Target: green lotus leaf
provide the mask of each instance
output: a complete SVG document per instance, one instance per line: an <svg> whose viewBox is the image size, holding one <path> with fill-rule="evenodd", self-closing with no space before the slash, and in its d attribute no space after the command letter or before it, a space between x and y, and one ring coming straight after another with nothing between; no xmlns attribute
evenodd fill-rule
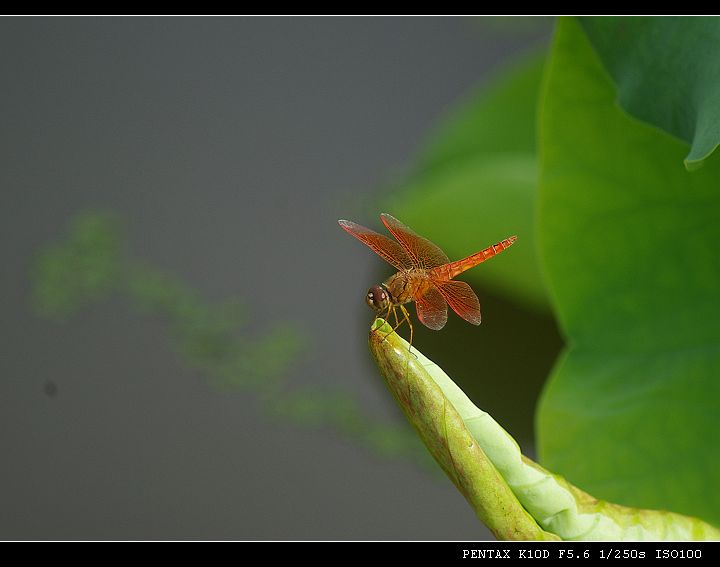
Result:
<svg viewBox="0 0 720 567"><path fill-rule="evenodd" d="M542 259L559 321L568 345L547 384L539 408L538 425L540 462L601 498L631 506L669 509L720 524L720 493L714 489L720 479L720 413L717 406L720 399L720 255L717 250L720 239L720 156L712 155L703 168L690 174L681 164L688 147L671 135L627 115L615 103L615 87L576 19L564 18L559 23L549 64L541 110L541 186L539 206L539 240Z"/></svg>
<svg viewBox="0 0 720 567"><path fill-rule="evenodd" d="M687 142L691 147L685 158L686 168L697 169L720 143L720 17L584 17L579 20L600 58L616 84L619 103L627 112L640 119L646 121Z"/></svg>

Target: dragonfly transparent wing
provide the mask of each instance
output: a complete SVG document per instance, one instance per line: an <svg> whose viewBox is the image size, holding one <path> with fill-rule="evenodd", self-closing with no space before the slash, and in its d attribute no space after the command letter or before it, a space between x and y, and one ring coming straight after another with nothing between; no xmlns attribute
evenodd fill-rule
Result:
<svg viewBox="0 0 720 567"><path fill-rule="evenodd" d="M448 314L447 304L441 293L434 287L430 287L429 291L422 296L415 299L417 315L421 323L427 327L434 330L439 330L443 328L447 322Z"/></svg>
<svg viewBox="0 0 720 567"><path fill-rule="evenodd" d="M449 263L450 261L446 254L437 246L427 239L417 234L408 227L387 213L380 214L382 221L394 237L404 249L416 268L429 269Z"/></svg>
<svg viewBox="0 0 720 567"><path fill-rule="evenodd" d="M338 220L340 226L350 234L368 246L377 254L397 269L400 270L408 270L414 268L414 263L401 245L386 236L385 236L351 221L343 220Z"/></svg>
<svg viewBox="0 0 720 567"><path fill-rule="evenodd" d="M466 283L461 281L452 280L443 282L434 282L439 292L458 316L471 323L477 325L481 324L481 313L479 300L470 286Z"/></svg>

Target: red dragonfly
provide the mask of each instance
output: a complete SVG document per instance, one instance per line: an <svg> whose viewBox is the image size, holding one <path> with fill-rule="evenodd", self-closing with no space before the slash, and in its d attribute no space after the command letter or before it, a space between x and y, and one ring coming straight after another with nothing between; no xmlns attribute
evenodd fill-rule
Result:
<svg viewBox="0 0 720 567"><path fill-rule="evenodd" d="M338 220L342 228L369 247L399 271L381 284L372 286L366 297L366 302L379 316L384 312L386 321L391 312L395 315L396 329L406 319L410 327L412 343L412 325L405 304L415 301L418 318L423 325L434 330L441 330L447 322L447 304L459 316L472 324L479 325L481 321L480 303L476 295L467 283L452 278L494 256L511 246L518 237L512 236L463 259L452 262L440 248L390 215L382 212L380 218L395 240L350 221ZM399 322L396 310L399 306L403 314L403 320Z"/></svg>

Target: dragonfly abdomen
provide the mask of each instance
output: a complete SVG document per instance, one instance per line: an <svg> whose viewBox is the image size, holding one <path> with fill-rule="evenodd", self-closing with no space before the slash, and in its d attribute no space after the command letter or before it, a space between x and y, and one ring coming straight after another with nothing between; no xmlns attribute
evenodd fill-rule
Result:
<svg viewBox="0 0 720 567"><path fill-rule="evenodd" d="M438 280L450 280L467 270L493 257L511 246L517 238L517 236L512 236L467 257L432 269L430 272L431 277Z"/></svg>

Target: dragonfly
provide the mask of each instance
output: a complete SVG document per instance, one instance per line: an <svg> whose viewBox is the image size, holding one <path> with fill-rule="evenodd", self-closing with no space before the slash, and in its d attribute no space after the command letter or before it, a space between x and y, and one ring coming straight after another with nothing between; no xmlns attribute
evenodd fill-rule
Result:
<svg viewBox="0 0 720 567"><path fill-rule="evenodd" d="M389 214L381 213L380 219L395 240L348 220L338 220L343 229L366 245L398 271L384 282L370 287L365 299L369 307L373 309L378 317L384 314L385 321L393 313L396 325L393 332L406 320L410 328L410 344L412 344L413 326L405 305L414 301L418 319L426 327L433 330L441 330L448 320L448 304L458 316L476 326L481 323L480 303L472 288L465 282L453 278L509 248L516 240L518 236L511 236L476 253L459 260L452 262L443 251L429 240L421 236ZM398 319L397 308L401 310L403 317Z"/></svg>

